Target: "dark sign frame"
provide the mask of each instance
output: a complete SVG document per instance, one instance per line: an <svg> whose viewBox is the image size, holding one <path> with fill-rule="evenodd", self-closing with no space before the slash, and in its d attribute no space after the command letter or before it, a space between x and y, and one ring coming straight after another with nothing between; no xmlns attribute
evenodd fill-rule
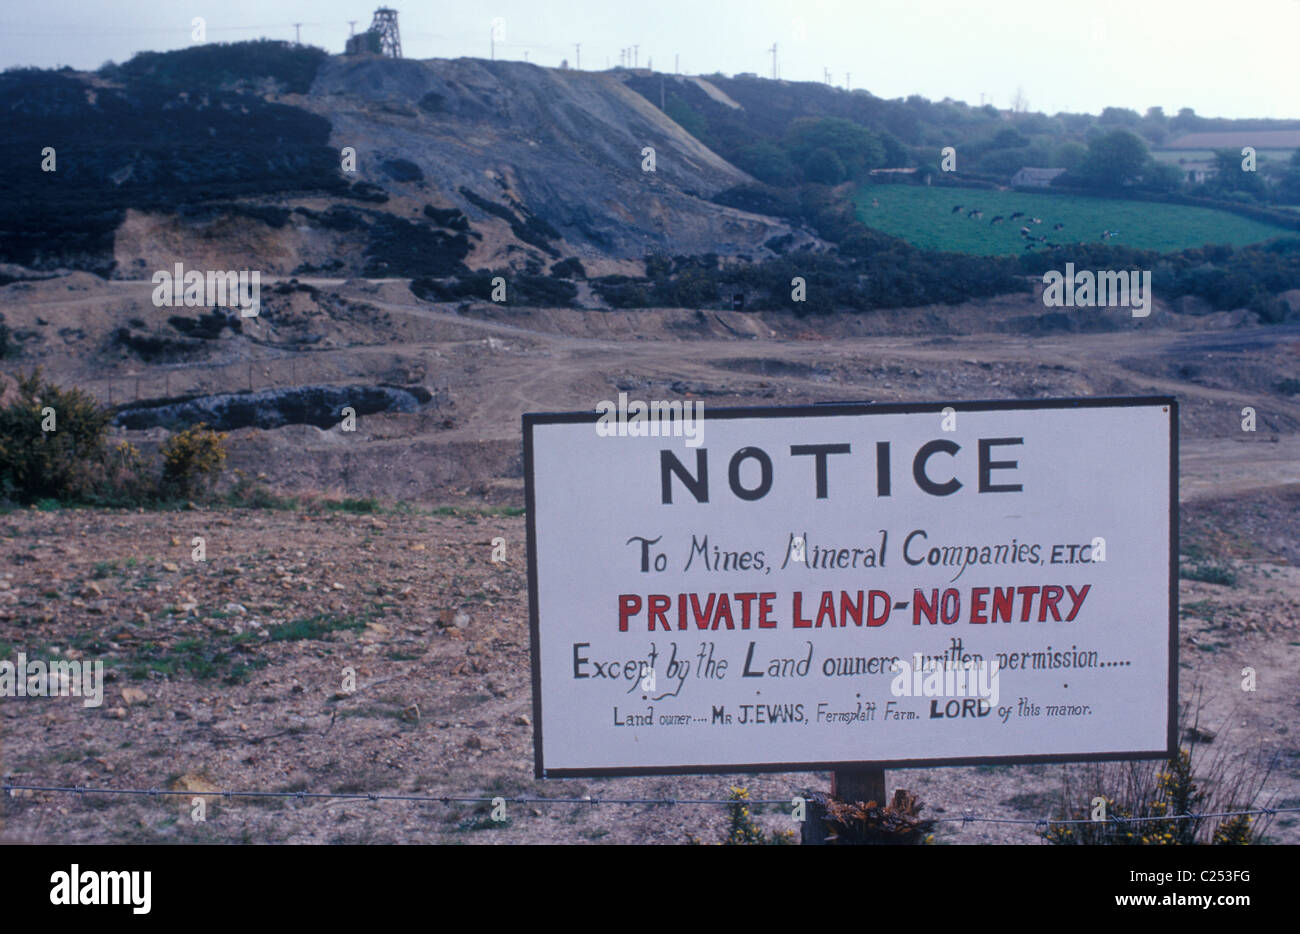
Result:
<svg viewBox="0 0 1300 934"><path fill-rule="evenodd" d="M543 761L541 684L536 521L533 449L533 428L538 425L596 423L601 416L597 411L577 412L523 413L522 423L527 529L528 584L534 727L535 775L538 779L664 775L856 770L1113 761L1174 758L1178 752L1178 557L1179 539L1178 482L1179 427L1177 399L1169 396L1061 398L1038 400L976 400L918 403L851 402L787 406L728 407L708 410L708 420L888 414L941 414L945 408L961 411L1013 411L1055 409L1112 408L1164 406L1170 416L1168 589L1169 595L1167 742L1166 749L1119 752L864 761L762 763L684 766L637 766L606 768L547 769Z"/></svg>

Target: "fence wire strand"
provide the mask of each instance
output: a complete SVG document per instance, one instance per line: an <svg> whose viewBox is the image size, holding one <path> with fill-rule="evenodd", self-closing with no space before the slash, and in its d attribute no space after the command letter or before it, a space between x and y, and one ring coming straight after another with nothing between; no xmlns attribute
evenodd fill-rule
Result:
<svg viewBox="0 0 1300 934"><path fill-rule="evenodd" d="M234 790L196 791L166 789L112 788L103 787L13 784L7 782L0 786L0 791L11 797L18 791L77 794L130 795L160 797L164 796L198 798L218 797L230 800L237 798L289 798L303 800L339 800L392 801L449 804L495 804L499 802L524 805L553 804L582 805L640 805L663 806L700 805L769 805L792 806L792 799L630 798L595 796L574 797L395 794L368 792L254 791ZM967 813L960 816L927 818L933 823L981 823L1033 825L1041 831L1052 825L1064 826L1105 823L1116 825L1140 824L1150 822L1214 819L1258 815L1273 815L1300 812L1300 806L1296 806L1146 817L1108 817L1104 819L1010 818L986 817Z"/></svg>

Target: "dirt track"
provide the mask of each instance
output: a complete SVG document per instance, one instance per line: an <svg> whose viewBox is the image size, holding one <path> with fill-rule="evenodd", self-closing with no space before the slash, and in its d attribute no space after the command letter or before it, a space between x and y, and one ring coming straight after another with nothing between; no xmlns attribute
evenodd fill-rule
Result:
<svg viewBox="0 0 1300 934"><path fill-rule="evenodd" d="M519 450L519 416L526 411L588 409L623 390L635 397L694 396L713 406L872 399L882 401L1169 393L1181 400L1183 540L1238 574L1237 586L1182 581L1184 696L1203 684L1217 747L1241 758L1258 750L1274 761L1273 801L1300 803L1300 751L1292 730L1299 679L1300 399L1276 390L1297 372L1300 328L1239 327L1240 315L1172 316L1157 307L1150 326L1109 319L1110 330L1031 336L1016 331L1036 307L1027 296L831 321L689 310L624 313L439 306L418 302L402 282L309 282L335 303L322 315L300 293L270 298L270 314L184 364L146 364L112 347L111 334L130 316L157 326L146 283L110 283L78 277L0 289L0 306L11 329L33 332L24 362L105 398L226 391L313 382L419 381L448 387L451 404L432 412L366 417L352 436L303 426L234 432L231 463L286 489L406 500L417 512L364 515L229 511L124 514L77 510L0 515L0 630L9 646L106 657L116 674L103 709L4 701L0 713L2 769L18 781L117 786L492 794L719 797L738 781L758 797L788 798L797 786L826 787L826 775L725 776L547 783L532 781L524 536ZM693 832L717 840L724 816L718 808L540 805L520 810L501 828L470 805L212 800L208 823L194 825L176 802L37 794L6 800L6 834L25 840L535 841L680 842ZM1062 766L892 771L889 784L918 791L931 816L1042 817L1057 799ZM1034 841L1032 826L953 824L940 830L941 843ZM1260 672L1260 692L1244 696L1235 686L1247 664ZM212 542L204 565L189 561L188 542L197 533ZM1300 825L1286 817L1272 827L1273 839L1297 843ZM338 698L342 667L356 667L359 692ZM506 563L492 564L487 542L499 534L509 543ZM1241 431L1242 407L1256 408L1257 432ZM438 504L456 504L459 515L429 514ZM762 821L778 829L789 822L771 812Z"/></svg>
<svg viewBox="0 0 1300 934"><path fill-rule="evenodd" d="M310 428L236 432L233 465L259 471L274 462L280 486L415 499L442 498L450 476L456 488L487 487L519 505L519 420L523 412L587 409L619 392L700 397L710 406L801 403L840 400L882 401L1169 394L1180 399L1184 498L1268 487L1300 481L1300 397L1276 391L1300 364L1300 325L1243 328L1244 313L1179 316L1158 305L1151 318L1139 323L1114 311L1090 312L1081 333L1018 334L1041 308L1028 296L824 320L779 315L679 310L600 312L433 305L415 300L404 280L299 280L321 290L317 308L301 295L263 298L269 310L261 319L246 319L242 336L226 335L183 363L146 364L113 347L112 334L128 318L165 331L146 281L108 282L82 276L0 289L0 307L14 331L36 334L25 356L61 381L82 386L106 401L280 387L307 383L410 382L446 387L451 404L436 414L369 416L350 437ZM405 446L449 465L430 474L410 458L394 460L394 449ZM1241 409L1256 409L1257 432L1241 431ZM308 329L314 342L298 340Z"/></svg>

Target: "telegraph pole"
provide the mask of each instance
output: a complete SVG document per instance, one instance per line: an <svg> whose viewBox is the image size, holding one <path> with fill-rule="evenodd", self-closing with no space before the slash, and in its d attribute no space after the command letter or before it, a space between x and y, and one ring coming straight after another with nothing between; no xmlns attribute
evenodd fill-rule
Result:
<svg viewBox="0 0 1300 934"><path fill-rule="evenodd" d="M295 31L295 45L301 45L300 38L300 31L301 23L294 23Z"/></svg>
<svg viewBox="0 0 1300 934"><path fill-rule="evenodd" d="M637 67L638 60L637 56L639 45L632 45L633 61L633 68Z"/></svg>
<svg viewBox="0 0 1300 934"><path fill-rule="evenodd" d="M824 67L824 82L830 86L832 80L831 73L829 69Z"/></svg>
<svg viewBox="0 0 1300 934"><path fill-rule="evenodd" d="M575 52L577 65L576 66L576 70L581 70L580 59L580 53L581 43L575 43Z"/></svg>
<svg viewBox="0 0 1300 934"><path fill-rule="evenodd" d="M679 61L679 54L675 52L674 63L674 74L680 74Z"/></svg>
<svg viewBox="0 0 1300 934"><path fill-rule="evenodd" d="M777 44L774 42L773 46L768 50L772 56L772 76L773 80L777 80Z"/></svg>
<svg viewBox="0 0 1300 934"><path fill-rule="evenodd" d="M355 25L357 21L353 20L349 22L350 30L350 36L355 36Z"/></svg>
<svg viewBox="0 0 1300 934"><path fill-rule="evenodd" d="M846 72L846 91L851 90L851 82L850 84L851 73Z"/></svg>

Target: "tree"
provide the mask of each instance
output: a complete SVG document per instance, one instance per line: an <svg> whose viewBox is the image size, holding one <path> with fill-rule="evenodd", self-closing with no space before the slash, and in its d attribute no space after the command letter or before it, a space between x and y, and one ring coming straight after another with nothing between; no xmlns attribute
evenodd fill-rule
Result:
<svg viewBox="0 0 1300 934"><path fill-rule="evenodd" d="M1145 171L1143 179L1147 186L1161 192L1175 192L1181 187L1183 179L1183 171L1176 165L1171 163L1152 160Z"/></svg>
<svg viewBox="0 0 1300 934"><path fill-rule="evenodd" d="M1300 149L1292 153L1287 167L1280 180L1278 188L1278 200L1282 203L1292 205L1300 205Z"/></svg>
<svg viewBox="0 0 1300 934"><path fill-rule="evenodd" d="M1205 183L1205 190L1214 197L1228 197L1236 193L1243 193L1251 200L1265 200L1267 195L1266 188L1258 172L1247 172L1242 169L1242 156L1238 149L1215 149L1214 156L1216 171Z"/></svg>
<svg viewBox="0 0 1300 934"><path fill-rule="evenodd" d="M795 165L800 166L811 180L809 162L819 150L826 149L836 156L846 178L858 178L868 170L884 165L885 150L877 135L853 121L835 118L800 118L792 121L786 135L786 149ZM818 156L817 170L824 173L831 163L823 156Z"/></svg>
<svg viewBox="0 0 1300 934"><path fill-rule="evenodd" d="M1076 172L1088 156L1088 148L1080 143L1070 141L1060 144L1054 151L1051 161L1051 166L1065 169L1069 172Z"/></svg>
<svg viewBox="0 0 1300 934"><path fill-rule="evenodd" d="M1139 137L1126 130L1115 130L1092 141L1089 145L1089 154L1080 168L1080 173L1095 185L1106 188L1118 189L1138 177L1149 158L1147 147Z"/></svg>
<svg viewBox="0 0 1300 934"><path fill-rule="evenodd" d="M910 160L908 151L896 136L890 133L887 132L880 134L879 138L884 150L884 166L894 168L907 167Z"/></svg>
<svg viewBox="0 0 1300 934"><path fill-rule="evenodd" d="M107 453L106 438L112 415L89 395L78 389L65 390L45 380L38 368L28 376L17 376L9 404L0 410L0 496L27 503L42 498L76 499L88 493L102 476L102 470Z"/></svg>
<svg viewBox="0 0 1300 934"><path fill-rule="evenodd" d="M1030 140L1015 129L1011 128L1003 128L995 134L990 144L992 149L1010 149L1019 148L1029 145Z"/></svg>
<svg viewBox="0 0 1300 934"><path fill-rule="evenodd" d="M797 178L796 168L785 151L768 142L762 142L741 148L734 162L737 166L761 181L774 186L785 186L794 183Z"/></svg>
<svg viewBox="0 0 1300 934"><path fill-rule="evenodd" d="M1142 119L1137 112L1127 108L1107 107L1102 112L1097 122L1104 126L1137 126Z"/></svg>
<svg viewBox="0 0 1300 934"><path fill-rule="evenodd" d="M1177 115L1169 121L1170 127L1176 131L1185 133L1194 130L1201 119L1197 116L1192 108L1188 107L1184 107L1179 110Z"/></svg>
<svg viewBox="0 0 1300 934"><path fill-rule="evenodd" d="M845 165L836 153L828 148L824 147L813 151L804 164L804 174L809 181L829 185L833 185L845 180L847 174Z"/></svg>
<svg viewBox="0 0 1300 934"><path fill-rule="evenodd" d="M979 157L979 170L996 175L1011 176L1027 165L1034 165L1033 161L1029 157L1029 150L1025 148L998 149L987 152Z"/></svg>
<svg viewBox="0 0 1300 934"><path fill-rule="evenodd" d="M665 108L665 114L689 133L699 139L703 139L707 131L707 125L705 119L690 106L679 98L674 95L669 98Z"/></svg>

